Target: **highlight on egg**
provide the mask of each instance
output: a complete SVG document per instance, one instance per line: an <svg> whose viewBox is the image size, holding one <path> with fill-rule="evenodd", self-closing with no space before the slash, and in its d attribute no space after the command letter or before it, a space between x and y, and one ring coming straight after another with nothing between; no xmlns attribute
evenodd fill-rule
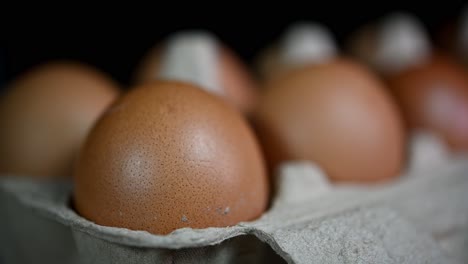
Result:
<svg viewBox="0 0 468 264"><path fill-rule="evenodd" d="M257 97L257 85L255 80L241 60L213 34L205 31L181 31L168 36L165 42L157 46L146 55L135 73L136 83L142 83L154 80L171 80L182 81L191 83L223 98L229 103L237 109L246 114L250 113L255 104Z"/></svg>
<svg viewBox="0 0 468 264"><path fill-rule="evenodd" d="M38 66L20 75L6 87L6 91L0 99L0 171L2 175L24 175L41 178L49 178L70 176L75 157L89 130L105 109L117 98L119 91L118 85L103 73L89 66L75 62L50 62Z"/></svg>
<svg viewBox="0 0 468 264"><path fill-rule="evenodd" d="M255 136L240 113L231 107L222 99L205 91L199 87L187 83L171 81L157 81L134 87L104 114L89 135L80 155L74 175L75 186L73 198L75 208L80 215L100 225L126 228L134 230L144 230L156 234L166 234L183 227L200 228L233 226L242 221L249 221L257 218L265 211L268 201L269 187L264 161Z"/></svg>

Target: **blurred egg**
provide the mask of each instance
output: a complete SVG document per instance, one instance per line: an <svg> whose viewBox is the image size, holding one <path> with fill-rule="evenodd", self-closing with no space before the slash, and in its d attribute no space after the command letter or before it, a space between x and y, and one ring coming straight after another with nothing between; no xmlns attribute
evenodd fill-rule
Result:
<svg viewBox="0 0 468 264"><path fill-rule="evenodd" d="M325 27L320 24L311 22L298 22L287 28L280 39L277 43L267 48L258 58L258 70L263 79L275 78L291 69L299 67L308 64L316 64L323 63L335 57L337 52L335 41L330 31Z"/></svg>
<svg viewBox="0 0 468 264"><path fill-rule="evenodd" d="M386 18L381 23L374 27L374 31L365 30L355 36L355 40L361 39L361 44L365 43L366 35L371 37L367 37L367 46L355 44L354 54L366 61L378 71L388 83L390 89L395 96L408 127L411 132L423 130L437 135L443 138L453 150L468 150L468 101L467 96L468 90L467 73L455 60L437 51L433 51L427 34L422 24L415 18L406 14L395 14Z"/></svg>
<svg viewBox="0 0 468 264"><path fill-rule="evenodd" d="M392 76L389 80L389 84L401 107L409 127L413 129L425 129L434 132L441 137L455 150L468 150L468 76L462 67L456 64L447 57L438 55L431 58L429 62L415 67L411 67Z"/></svg>
<svg viewBox="0 0 468 264"><path fill-rule="evenodd" d="M146 55L136 73L136 79L137 83L141 83L158 79L183 81L194 84L222 97L228 102L244 113L249 113L254 106L257 96L257 86L254 80L241 60L237 57L214 36L208 32L200 31L187 31L177 33L169 36L165 43L156 47Z"/></svg>
<svg viewBox="0 0 468 264"><path fill-rule="evenodd" d="M118 90L116 84L104 75L92 68L77 63L55 62L39 66L20 76L7 87L7 91L0 99L0 173L5 174L26 175L41 177L69 176L75 156L91 127L103 111L118 96Z"/></svg>
<svg viewBox="0 0 468 264"><path fill-rule="evenodd" d="M397 72L411 65L416 65L424 63L425 59L430 55L431 49L427 33L422 23L415 17L409 14L399 12L390 14L377 23L365 25L352 35L348 44L348 48L351 54L364 63L383 75L390 74Z"/></svg>
<svg viewBox="0 0 468 264"><path fill-rule="evenodd" d="M199 228L232 226L242 221L252 220L260 216L267 206L269 186L267 180L263 158L253 133L241 115L222 100L195 86L180 82L168 81L159 81L142 85L132 90L118 101L100 120L90 134L82 150L74 176L75 182L74 202L76 210L84 217L101 225L148 231L157 234L166 234L183 227Z"/></svg>
<svg viewBox="0 0 468 264"><path fill-rule="evenodd" d="M386 180L399 175L404 159L405 133L396 106L379 81L371 74L356 63L342 59L337 59L326 63L306 66L292 70L282 76L267 83L254 116L254 123L271 169L275 169L283 162L291 160L309 160L317 163L333 181L372 182Z"/></svg>

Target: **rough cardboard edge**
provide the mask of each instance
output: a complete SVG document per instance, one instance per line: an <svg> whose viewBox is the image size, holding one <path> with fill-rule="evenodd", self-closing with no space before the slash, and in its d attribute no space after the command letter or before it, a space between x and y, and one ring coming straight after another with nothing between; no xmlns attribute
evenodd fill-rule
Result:
<svg viewBox="0 0 468 264"><path fill-rule="evenodd" d="M23 205L32 209L47 218L79 231L84 232L96 238L123 245L148 248L158 248L175 249L200 247L218 244L227 239L241 235L252 235L274 247L275 243L267 239L265 233L273 228L286 228L302 222L315 221L340 213L344 210L375 205L383 199L387 199L389 195L411 195L411 189L415 186L426 186L427 190L434 188L440 188L436 181L447 181L437 175L430 177L420 176L428 171L432 171L434 167L441 166L436 162L424 170L417 168L420 175L414 175L402 179L396 182L383 185L379 190L374 187L351 185L330 187L318 197L306 199L319 199L327 198L328 202L323 204L323 209L337 201L350 200L354 201L337 207L332 210L319 209L317 214L302 212L302 218L287 222L281 222L281 226L270 223L271 219L283 214L285 210L289 210L296 203L280 203L272 208L256 221L240 223L234 227L197 229L185 228L177 230L166 236L152 234L145 231L135 231L122 228L100 226L81 217L67 206L72 188L71 182L61 182L54 188L63 188L62 193L58 192L55 203L51 197L41 198L42 193L37 193L38 197L29 197L21 192L17 193L13 192L13 188L9 188L9 184L23 181L31 185L43 183L32 180L18 180L18 178L0 178L0 188ZM432 144L423 140L423 144L416 144L416 148L420 152ZM439 159L444 160L443 155L434 155L420 162L434 161ZM371 198L358 199L356 193L367 191ZM454 158L448 165L454 167L458 160ZM276 201L281 201L282 197L278 197ZM292 164L292 166L300 166L300 164ZM298 206L299 211L305 209ZM466 159L460 159L466 163ZM443 165L440 170L444 171Z"/></svg>
<svg viewBox="0 0 468 264"><path fill-rule="evenodd" d="M197 229L185 228L177 230L166 236L156 235L143 231L135 231L122 228L100 226L81 217L68 207L66 202L47 203L47 199L34 199L10 192L5 184L6 180L2 179L0 187L23 205L50 219L100 239L129 246L176 249L206 246L218 244L227 239L241 235L253 235L275 248L273 241L266 239L266 231L276 227L268 221L284 212L284 208L291 208L294 204L284 204L278 208L273 208L256 221L240 223L234 227ZM332 195L328 203L323 205L332 204L337 200L352 200L352 202L337 207L332 210L315 210L319 213L297 213L305 216L283 224L282 228L310 221L319 221L323 218L339 214L345 211L367 206L376 206L383 199L387 199L389 195L402 195L411 197L411 188L417 185L422 186L428 191L439 188L438 181L445 181L442 177L414 177L398 183L386 185L376 190L363 187L340 187L330 193L322 194L326 197ZM357 198L356 193L367 192L371 198ZM64 181L63 186L66 192L71 190L71 184Z"/></svg>

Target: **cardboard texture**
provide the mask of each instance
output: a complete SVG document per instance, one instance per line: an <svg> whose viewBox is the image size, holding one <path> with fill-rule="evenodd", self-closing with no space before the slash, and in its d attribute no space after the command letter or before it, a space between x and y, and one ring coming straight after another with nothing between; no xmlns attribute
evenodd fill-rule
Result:
<svg viewBox="0 0 468 264"><path fill-rule="evenodd" d="M72 183L65 181L44 182L22 177L1 177L0 182L0 263L413 263L468 263L468 159L463 156L450 156L436 139L426 135L419 135L412 140L410 165L402 177L393 182L371 186L345 184L335 185L329 183L320 168L308 162L296 162L285 164L278 172L278 189L271 208L260 219L225 228L211 228L195 230L189 228L179 229L166 236L154 235L144 231L134 231L120 228L99 226L77 215L69 205L72 191Z"/></svg>

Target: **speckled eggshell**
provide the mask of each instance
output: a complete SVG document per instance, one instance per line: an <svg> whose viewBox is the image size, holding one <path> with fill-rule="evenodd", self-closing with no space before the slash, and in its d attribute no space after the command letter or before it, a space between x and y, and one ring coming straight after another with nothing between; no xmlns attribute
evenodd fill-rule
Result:
<svg viewBox="0 0 468 264"><path fill-rule="evenodd" d="M241 115L222 100L197 87L179 82L169 82L157 81L133 89L108 111L93 129L81 153L74 176L75 181L74 202L77 211L84 217L101 225L120 227L136 230L144 230L157 234L165 234L182 227L200 228L233 226L241 221L252 220L260 216L266 208L269 188L262 156L254 135Z"/></svg>
<svg viewBox="0 0 468 264"><path fill-rule="evenodd" d="M261 142L272 170L276 169L280 163L290 160L309 160L315 162L322 167L330 178L335 181L360 182L377 182L390 179L399 175L404 159L404 148L405 136L402 122L398 114L396 106L379 81L365 69L355 63L342 59L294 70L282 77L267 83L253 119Z"/></svg>
<svg viewBox="0 0 468 264"><path fill-rule="evenodd" d="M468 76L462 67L446 56L439 54L432 57L429 62L409 69L390 77L389 82L390 87L400 105L408 126L412 129L425 129L434 132L443 138L453 150L458 151L468 150Z"/></svg>
<svg viewBox="0 0 468 264"><path fill-rule="evenodd" d="M102 113L119 95L119 90L117 84L105 75L91 67L79 63L62 61L64 62L52 62L40 65L21 75L8 86L6 92L0 99L0 174L20 175L44 178L71 176L73 163L80 147L94 123Z"/></svg>
<svg viewBox="0 0 468 264"><path fill-rule="evenodd" d="M220 76L219 78L222 91L221 95L226 101L245 114L250 114L256 103L258 98L258 86L256 81L247 69L247 67L231 50L226 47L220 47L219 57L220 65L218 68ZM135 73L135 80L138 85L147 82L156 81L161 67L161 61L162 55L165 50L164 45L157 46L146 55Z"/></svg>

